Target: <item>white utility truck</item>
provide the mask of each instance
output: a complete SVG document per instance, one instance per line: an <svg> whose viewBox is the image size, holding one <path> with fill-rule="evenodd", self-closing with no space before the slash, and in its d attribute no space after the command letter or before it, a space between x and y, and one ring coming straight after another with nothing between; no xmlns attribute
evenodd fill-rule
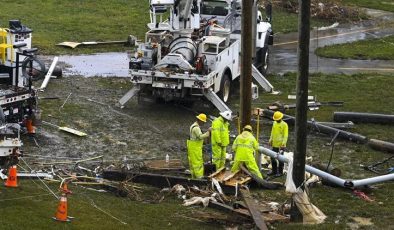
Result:
<svg viewBox="0 0 394 230"><path fill-rule="evenodd" d="M145 36L145 42L139 44L136 53L130 57L129 67L133 88L124 95L119 101L121 107L134 96L141 98L147 97L169 101L177 99L186 100L192 100L199 97L204 96L210 101L221 111L231 111L225 103L229 99L231 82L240 76L241 30L241 0L150 0L150 21L147 25L149 29ZM254 29L255 35L255 56L252 71L254 79L266 91L272 91L274 87L264 78L268 62L268 47L273 44L273 33L271 27L271 6L266 7L268 17L264 19L256 4L254 9L256 20ZM253 85L254 89L258 93L257 85Z"/></svg>

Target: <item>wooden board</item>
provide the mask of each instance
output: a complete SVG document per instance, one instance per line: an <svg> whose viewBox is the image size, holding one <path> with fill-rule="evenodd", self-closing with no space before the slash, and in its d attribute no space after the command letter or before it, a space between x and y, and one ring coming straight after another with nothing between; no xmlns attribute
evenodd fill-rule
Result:
<svg viewBox="0 0 394 230"><path fill-rule="evenodd" d="M214 178L219 182L229 186L236 186L236 184L242 185L248 183L252 178L243 172L242 171L238 171L234 173L233 173L230 171L225 170L225 168L221 168L221 169L207 177L213 179Z"/></svg>
<svg viewBox="0 0 394 230"><path fill-rule="evenodd" d="M185 170L185 168L182 163L181 160L177 159L172 159L174 160L169 160L168 164L165 160L156 160L144 161L144 164L147 169L152 170Z"/></svg>

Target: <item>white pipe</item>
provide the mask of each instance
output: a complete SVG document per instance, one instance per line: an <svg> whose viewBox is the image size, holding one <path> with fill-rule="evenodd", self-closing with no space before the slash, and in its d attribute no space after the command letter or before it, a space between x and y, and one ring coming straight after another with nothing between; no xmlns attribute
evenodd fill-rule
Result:
<svg viewBox="0 0 394 230"><path fill-rule="evenodd" d="M56 65L58 61L58 57L56 56L53 61L48 71L40 88L41 91L44 91L47 86L48 83L52 74L53 70L54 70Z"/></svg>
<svg viewBox="0 0 394 230"><path fill-rule="evenodd" d="M305 165L305 170L310 173L319 176L319 177L341 187L350 188L354 188L361 187L367 185L383 182L387 181L394 180L394 173L376 177L368 178L357 180L346 180L332 175L328 173L308 165ZM282 162L288 162L288 159L286 157L267 148L260 146L258 151L266 155L277 159Z"/></svg>

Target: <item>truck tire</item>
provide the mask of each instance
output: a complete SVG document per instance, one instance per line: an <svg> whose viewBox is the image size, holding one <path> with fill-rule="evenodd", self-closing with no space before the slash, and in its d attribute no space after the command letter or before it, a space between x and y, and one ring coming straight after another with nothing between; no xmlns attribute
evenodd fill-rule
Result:
<svg viewBox="0 0 394 230"><path fill-rule="evenodd" d="M261 55L262 55L260 60L262 61L262 62L258 70L259 70L261 74L265 75L268 71L269 55L269 48L267 44L263 49L263 51Z"/></svg>
<svg viewBox="0 0 394 230"><path fill-rule="evenodd" d="M228 101L230 97L231 87L231 82L230 77L226 72L223 76L220 86L219 97L224 101L222 102L226 102Z"/></svg>

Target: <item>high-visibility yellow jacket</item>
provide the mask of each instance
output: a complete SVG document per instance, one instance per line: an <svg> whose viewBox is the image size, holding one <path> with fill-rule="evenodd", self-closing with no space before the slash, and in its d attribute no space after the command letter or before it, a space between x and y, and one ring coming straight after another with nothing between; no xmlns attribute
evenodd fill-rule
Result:
<svg viewBox="0 0 394 230"><path fill-rule="evenodd" d="M282 120L279 124L277 121L274 121L273 123L270 139L269 141L272 143L272 147L278 148L282 147L286 147L288 136L288 126L286 122Z"/></svg>
<svg viewBox="0 0 394 230"><path fill-rule="evenodd" d="M192 177L193 178L199 178L203 177L204 173L203 164L203 156L202 151L203 143L203 139L208 137L209 136L209 132L202 134L201 130L197 122L195 122L190 128L190 139L187 140L187 147L189 164Z"/></svg>
<svg viewBox="0 0 394 230"><path fill-rule="evenodd" d="M239 135L237 136L232 146L232 148L235 153L235 161L255 161L254 156L254 151L258 151L258 143L254 136L249 132L248 131L244 131Z"/></svg>
<svg viewBox="0 0 394 230"><path fill-rule="evenodd" d="M216 145L225 146L229 145L230 141L229 140L229 123L223 119L223 117L219 116L221 117L216 118L212 123L211 137L211 141L212 145Z"/></svg>

